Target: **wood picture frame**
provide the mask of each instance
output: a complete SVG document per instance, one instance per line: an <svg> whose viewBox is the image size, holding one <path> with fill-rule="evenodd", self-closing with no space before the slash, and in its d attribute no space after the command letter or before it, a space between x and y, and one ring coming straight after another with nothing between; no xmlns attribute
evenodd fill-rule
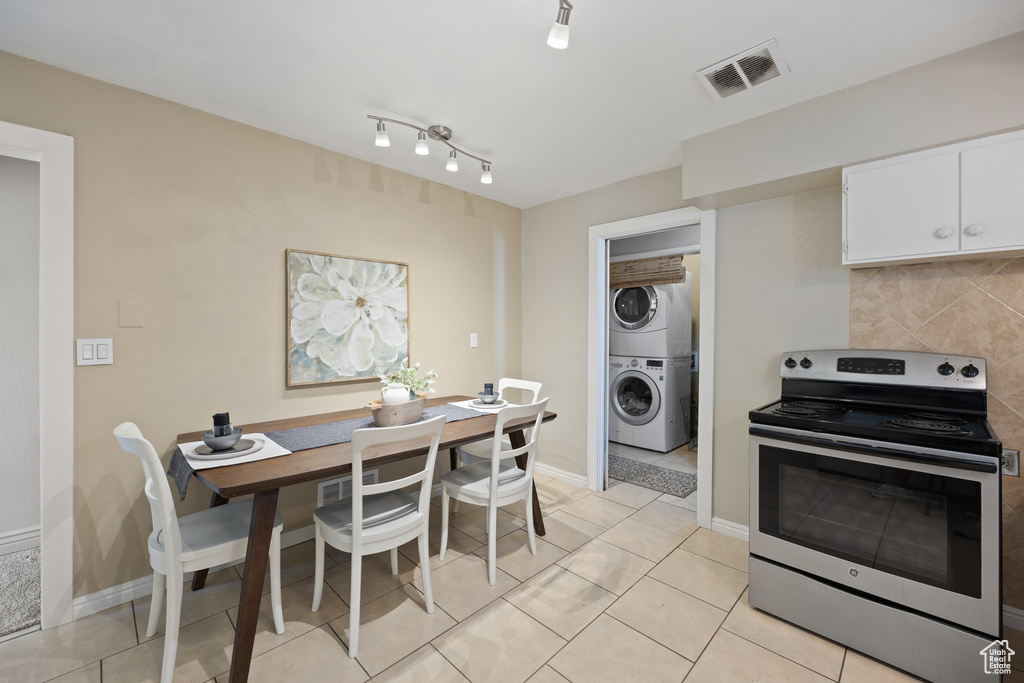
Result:
<svg viewBox="0 0 1024 683"><path fill-rule="evenodd" d="M291 249L285 251L286 267L286 386L291 387L377 380L380 374L392 374L409 363L409 317L408 264Z"/></svg>

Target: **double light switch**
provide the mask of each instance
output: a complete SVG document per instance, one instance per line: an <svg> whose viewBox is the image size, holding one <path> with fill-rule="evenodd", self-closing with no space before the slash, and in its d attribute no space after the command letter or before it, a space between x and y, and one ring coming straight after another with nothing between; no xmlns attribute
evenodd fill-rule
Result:
<svg viewBox="0 0 1024 683"><path fill-rule="evenodd" d="M77 365L90 365L113 364L113 348L112 339L77 339Z"/></svg>

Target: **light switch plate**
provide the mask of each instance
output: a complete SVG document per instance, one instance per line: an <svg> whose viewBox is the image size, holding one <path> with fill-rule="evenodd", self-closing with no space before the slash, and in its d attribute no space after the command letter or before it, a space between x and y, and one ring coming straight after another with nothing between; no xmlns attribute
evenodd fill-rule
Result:
<svg viewBox="0 0 1024 683"><path fill-rule="evenodd" d="M478 337L477 333L470 333L470 348L477 348L478 344Z"/></svg>
<svg viewBox="0 0 1024 683"><path fill-rule="evenodd" d="M113 364L113 348L112 339L80 339L76 340L77 350L77 365L94 365Z"/></svg>

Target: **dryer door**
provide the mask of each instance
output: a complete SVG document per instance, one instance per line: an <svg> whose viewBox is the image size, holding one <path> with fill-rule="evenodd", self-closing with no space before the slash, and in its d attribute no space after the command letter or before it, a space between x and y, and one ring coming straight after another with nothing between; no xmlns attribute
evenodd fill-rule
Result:
<svg viewBox="0 0 1024 683"><path fill-rule="evenodd" d="M609 393L612 408L616 416L625 423L637 426L647 424L657 416L661 406L661 399L660 392L655 382L648 376L641 372L634 370L628 370L616 376L613 382Z"/></svg>
<svg viewBox="0 0 1024 683"><path fill-rule="evenodd" d="M654 319L658 306L658 296L656 290L650 286L626 288L615 290L612 299L612 329L628 330L630 331L641 330Z"/></svg>

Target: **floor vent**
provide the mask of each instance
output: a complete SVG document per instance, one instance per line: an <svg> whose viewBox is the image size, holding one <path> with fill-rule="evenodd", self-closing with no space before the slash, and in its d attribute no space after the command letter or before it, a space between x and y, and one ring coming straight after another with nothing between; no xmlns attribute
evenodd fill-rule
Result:
<svg viewBox="0 0 1024 683"><path fill-rule="evenodd" d="M337 502L343 499L351 497L352 491L352 475L319 482L317 488L317 507ZM374 468L363 472L363 485L378 484L378 469Z"/></svg>
<svg viewBox="0 0 1024 683"><path fill-rule="evenodd" d="M790 72L776 41L772 39L766 42L707 68L698 71L696 75L716 100L720 100L751 88Z"/></svg>

